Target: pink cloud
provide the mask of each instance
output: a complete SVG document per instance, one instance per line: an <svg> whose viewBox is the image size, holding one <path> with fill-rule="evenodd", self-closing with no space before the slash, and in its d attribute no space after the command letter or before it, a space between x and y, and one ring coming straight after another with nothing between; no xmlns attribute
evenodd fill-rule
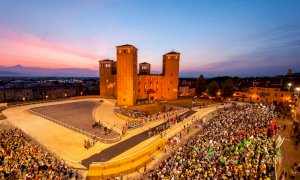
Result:
<svg viewBox="0 0 300 180"><path fill-rule="evenodd" d="M0 65L13 65L17 64L53 67L83 67L88 68L97 69L98 64L98 60L101 59L101 55L104 55L109 47L106 43L99 43L91 44L97 47L97 52L92 52L79 50L77 47L83 46L84 42L76 41L78 42L52 42L44 40L40 38L27 33L26 33L9 29L0 28L0 54L1 54L0 58L1 62Z"/></svg>

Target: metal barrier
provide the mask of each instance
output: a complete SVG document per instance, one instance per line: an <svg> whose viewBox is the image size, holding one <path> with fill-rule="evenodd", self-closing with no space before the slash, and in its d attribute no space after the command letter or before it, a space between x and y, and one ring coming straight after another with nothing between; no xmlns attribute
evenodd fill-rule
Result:
<svg viewBox="0 0 300 180"><path fill-rule="evenodd" d="M33 102L35 101L32 102L26 103L22 103L11 105L6 106L8 107L14 107L23 106L35 104L40 104L44 103L57 102L65 100L66 99L58 99L56 100L41 101L39 101Z"/></svg>
<svg viewBox="0 0 300 180"><path fill-rule="evenodd" d="M152 156L156 151L161 150L162 150L163 146L165 146L167 139L163 138L158 140L144 148L126 157L116 160L105 162L92 162L89 167L89 170L87 174L87 178L90 179L102 179L118 177L123 174L127 174L133 172L147 164L153 160Z"/></svg>
<svg viewBox="0 0 300 180"><path fill-rule="evenodd" d="M44 115L32 110L33 109L29 109L27 110L33 114L34 114L43 118L51 121L55 123L70 129L74 131L82 134L92 139L94 139L101 142L106 143L113 143L121 140L122 136L120 134L118 137L110 139L102 138L89 133L85 131L75 127L67 124L55 119L48 116Z"/></svg>

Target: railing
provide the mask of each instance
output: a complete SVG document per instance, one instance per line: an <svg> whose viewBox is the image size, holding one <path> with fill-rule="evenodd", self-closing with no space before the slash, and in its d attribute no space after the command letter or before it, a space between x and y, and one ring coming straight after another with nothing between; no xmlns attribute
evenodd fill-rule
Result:
<svg viewBox="0 0 300 180"><path fill-rule="evenodd" d="M152 157L153 153L163 148L162 147L166 145L167 140L164 138L158 140L144 148L126 157L116 160L105 162L92 162L89 167L89 170L87 174L87 178L90 179L102 179L118 177L122 175L137 171L140 168L147 164L153 160Z"/></svg>
<svg viewBox="0 0 300 180"><path fill-rule="evenodd" d="M28 111L34 114L43 118L51 121L55 123L70 129L74 131L82 134L92 139L94 139L101 142L106 143L113 143L121 140L122 136L121 135L115 138L108 139L99 137L85 131L75 127L67 124L55 119L48 116L44 115L32 110L33 109L28 109Z"/></svg>
<svg viewBox="0 0 300 180"><path fill-rule="evenodd" d="M41 101L34 101L25 103L21 103L10 105L8 103L7 107L14 107L23 106L35 104L48 103L53 102L57 102L65 100L66 99L55 99L57 100L53 100Z"/></svg>
<svg viewBox="0 0 300 180"><path fill-rule="evenodd" d="M94 118L95 122L99 122L100 121L101 125L105 127L109 128L114 131L118 133L119 133L119 137L116 137L120 139L114 142L116 142L120 140L121 140L122 136L122 132L123 133L121 129L118 128L107 123L104 123L106 122L96 119L95 110L105 101L101 101L100 103L95 106L92 112L93 116L93 120Z"/></svg>

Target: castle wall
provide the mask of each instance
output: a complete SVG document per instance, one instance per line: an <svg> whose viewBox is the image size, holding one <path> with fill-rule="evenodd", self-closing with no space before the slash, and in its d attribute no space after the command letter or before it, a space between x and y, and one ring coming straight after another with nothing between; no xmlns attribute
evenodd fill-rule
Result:
<svg viewBox="0 0 300 180"><path fill-rule="evenodd" d="M138 99L148 99L153 101L162 99L162 90L163 76L159 75L138 75L139 82Z"/></svg>

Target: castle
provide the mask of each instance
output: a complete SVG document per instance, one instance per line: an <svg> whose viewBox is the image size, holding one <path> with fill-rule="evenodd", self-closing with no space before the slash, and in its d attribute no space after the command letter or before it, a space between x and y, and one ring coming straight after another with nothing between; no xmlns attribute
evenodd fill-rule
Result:
<svg viewBox="0 0 300 180"><path fill-rule="evenodd" d="M158 100L168 100L177 99L178 95L179 66L180 57L180 53L174 52L170 52L163 55L163 65L162 74L150 74L151 68L150 70L151 64L144 62L139 64L139 72L137 72L137 48L131 45L126 44L126 45L117 46L116 51L117 61L107 59L99 61L100 75L100 96L105 97L116 97L118 106L134 106L138 100L147 100L151 102Z"/></svg>

